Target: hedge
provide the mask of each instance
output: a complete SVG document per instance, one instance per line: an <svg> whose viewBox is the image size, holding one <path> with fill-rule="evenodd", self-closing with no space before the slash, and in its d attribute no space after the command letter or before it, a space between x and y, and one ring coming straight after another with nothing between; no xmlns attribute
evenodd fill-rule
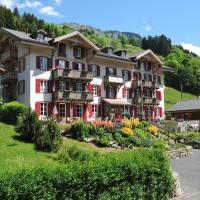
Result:
<svg viewBox="0 0 200 200"><path fill-rule="evenodd" d="M75 161L63 168L63 167L27 169L17 172L10 172L5 174L1 174L0 181L0 199L18 199L22 200L31 199L48 199L87 200L123 200L141 200L160 200L158 199L164 200L169 198L172 186L172 177L167 158L160 150L141 150L136 152L128 152L112 153L94 160L88 162L82 163Z"/></svg>
<svg viewBox="0 0 200 200"><path fill-rule="evenodd" d="M18 116L24 114L27 108L24 104L17 101L14 101L6 103L1 106L0 114L1 116L1 120L6 123L12 124L16 124Z"/></svg>

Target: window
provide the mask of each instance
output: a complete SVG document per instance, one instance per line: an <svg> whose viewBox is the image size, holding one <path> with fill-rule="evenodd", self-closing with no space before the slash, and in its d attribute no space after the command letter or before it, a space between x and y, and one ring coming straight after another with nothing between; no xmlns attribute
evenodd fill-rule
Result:
<svg viewBox="0 0 200 200"><path fill-rule="evenodd" d="M135 92L135 97L141 97L141 90L140 89L136 89Z"/></svg>
<svg viewBox="0 0 200 200"><path fill-rule="evenodd" d="M45 41L44 40L44 35L40 33L38 33L37 36L37 40L41 42Z"/></svg>
<svg viewBox="0 0 200 200"><path fill-rule="evenodd" d="M97 117L98 116L98 112L97 105L92 105L92 115L93 117Z"/></svg>
<svg viewBox="0 0 200 200"><path fill-rule="evenodd" d="M97 66L96 65L92 65L92 73L95 78L97 75Z"/></svg>
<svg viewBox="0 0 200 200"><path fill-rule="evenodd" d="M109 98L114 98L114 90L112 86L109 86L108 88L109 90L109 94L108 92Z"/></svg>
<svg viewBox="0 0 200 200"><path fill-rule="evenodd" d="M124 92L124 98L127 98L125 99L129 98L129 89L127 87Z"/></svg>
<svg viewBox="0 0 200 200"><path fill-rule="evenodd" d="M45 57L40 57L40 69L45 70L47 70L47 58Z"/></svg>
<svg viewBox="0 0 200 200"><path fill-rule="evenodd" d="M47 93L47 89L48 81L42 80L40 82L40 92L43 93Z"/></svg>
<svg viewBox="0 0 200 200"><path fill-rule="evenodd" d="M124 78L123 76L124 81L128 81L129 79L129 75L128 71L124 71Z"/></svg>
<svg viewBox="0 0 200 200"><path fill-rule="evenodd" d="M65 81L59 81L59 91L63 91L61 92L65 91L66 87L65 88L66 84L65 86Z"/></svg>
<svg viewBox="0 0 200 200"><path fill-rule="evenodd" d="M24 59L20 60L18 64L18 72L20 73L24 71L25 69L25 57Z"/></svg>
<svg viewBox="0 0 200 200"><path fill-rule="evenodd" d="M115 75L114 72L114 68L110 67L109 66L108 71L109 75L108 73L109 76L114 76Z"/></svg>
<svg viewBox="0 0 200 200"><path fill-rule="evenodd" d="M92 85L92 92L95 97L96 95L97 97L98 93L97 85Z"/></svg>
<svg viewBox="0 0 200 200"><path fill-rule="evenodd" d="M66 104L64 103L60 103L59 106L59 117L66 117Z"/></svg>
<svg viewBox="0 0 200 200"><path fill-rule="evenodd" d="M58 55L64 57L66 57L66 45L64 43L60 43L59 46L59 51Z"/></svg>
<svg viewBox="0 0 200 200"><path fill-rule="evenodd" d="M61 69L65 69L65 60L59 60L59 65Z"/></svg>
<svg viewBox="0 0 200 200"><path fill-rule="evenodd" d="M77 117L82 117L83 116L82 105L77 105Z"/></svg>
<svg viewBox="0 0 200 200"><path fill-rule="evenodd" d="M145 95L145 97L150 98L151 98L152 94L153 93L149 90L146 90Z"/></svg>
<svg viewBox="0 0 200 200"><path fill-rule="evenodd" d="M21 95L25 93L25 80L22 80L18 82L18 94Z"/></svg>
<svg viewBox="0 0 200 200"><path fill-rule="evenodd" d="M82 83L76 83L76 91L78 92L82 92Z"/></svg>
<svg viewBox="0 0 200 200"><path fill-rule="evenodd" d="M77 57L81 57L81 48L79 47L77 47Z"/></svg>
<svg viewBox="0 0 200 200"><path fill-rule="evenodd" d="M45 102L41 103L40 104L40 115L43 116L48 116L48 104Z"/></svg>

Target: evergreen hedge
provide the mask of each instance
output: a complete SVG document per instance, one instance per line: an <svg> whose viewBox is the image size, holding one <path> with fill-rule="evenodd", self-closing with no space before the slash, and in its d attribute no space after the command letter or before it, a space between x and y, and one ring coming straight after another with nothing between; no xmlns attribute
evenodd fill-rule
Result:
<svg viewBox="0 0 200 200"><path fill-rule="evenodd" d="M18 199L23 200L42 199L51 200L55 199L78 200L148 200L164 200L169 198L172 186L172 177L169 165L168 160L161 150L141 150L134 152L133 151L125 152L112 153L94 160L82 163L75 161L63 167L28 169L16 172L11 172L0 175L0 199Z"/></svg>

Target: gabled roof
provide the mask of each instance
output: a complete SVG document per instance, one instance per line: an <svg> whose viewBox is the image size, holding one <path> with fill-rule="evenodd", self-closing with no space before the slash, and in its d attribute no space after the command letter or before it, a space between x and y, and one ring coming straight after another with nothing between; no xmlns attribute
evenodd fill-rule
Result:
<svg viewBox="0 0 200 200"><path fill-rule="evenodd" d="M163 64L161 60L159 58L152 50L148 49L149 50L142 51L135 54L130 57L130 59L134 59L137 60L149 54L153 57L161 64Z"/></svg>
<svg viewBox="0 0 200 200"><path fill-rule="evenodd" d="M50 39L51 41L52 39L53 38L45 37L45 40L42 42L37 40L30 37L31 35L30 33L26 33L21 31L18 31L10 29L5 28L1 28L0 31L1 32L3 32L11 35L17 38L18 39L25 41L34 42L36 43L49 45L48 41L49 43Z"/></svg>
<svg viewBox="0 0 200 200"><path fill-rule="evenodd" d="M167 112L171 112L184 111L199 110L200 110L200 99L196 99L194 100L184 100L177 103L173 106L167 110Z"/></svg>
<svg viewBox="0 0 200 200"><path fill-rule="evenodd" d="M100 49L93 43L82 34L78 31L74 31L74 32L67 34L57 37L52 40L52 43L56 43L63 40L68 39L72 37L77 36L81 38L81 39L87 43L88 43L88 45L92 47L97 51Z"/></svg>

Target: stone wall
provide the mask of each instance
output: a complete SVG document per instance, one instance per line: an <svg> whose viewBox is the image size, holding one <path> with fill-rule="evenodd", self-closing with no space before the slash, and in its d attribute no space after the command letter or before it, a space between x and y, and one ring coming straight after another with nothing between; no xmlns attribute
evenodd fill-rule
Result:
<svg viewBox="0 0 200 200"><path fill-rule="evenodd" d="M186 146L185 148L177 149L168 151L168 156L170 160L175 159L183 158L184 157L188 157L192 155L193 153L193 148L190 146Z"/></svg>
<svg viewBox="0 0 200 200"><path fill-rule="evenodd" d="M182 196L182 192L181 187L179 174L173 171L173 188L171 198L170 200L174 200Z"/></svg>

